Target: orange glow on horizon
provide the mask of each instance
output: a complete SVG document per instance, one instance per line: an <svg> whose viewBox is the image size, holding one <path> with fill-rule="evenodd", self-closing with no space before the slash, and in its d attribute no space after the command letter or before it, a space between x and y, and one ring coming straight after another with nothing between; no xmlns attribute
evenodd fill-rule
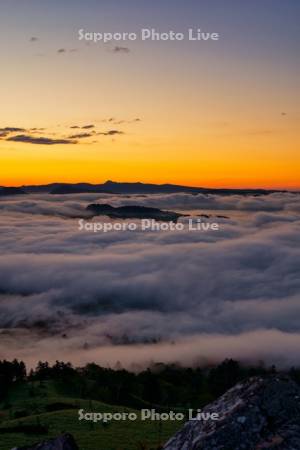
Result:
<svg viewBox="0 0 300 450"><path fill-rule="evenodd" d="M27 33L27 20L20 16L20 28L15 25L15 13L11 18L11 23L3 21L3 27L15 30L3 47L0 90L2 107L0 111L0 185L12 186L46 184L56 182L79 182L102 183L109 180L163 184L168 183L202 187L289 189L300 189L298 46L287 32L284 36L272 33L275 48L271 52L270 39L251 39L238 28L213 45L187 42L132 42L127 52L114 52L100 45L87 45L74 39L74 25L77 21L77 8L64 8L66 25L63 29L54 29L46 13L42 15L48 33L33 43ZM103 16L99 8L86 8L83 3L83 9L106 28L110 22L119 28L125 17ZM266 36L265 22L260 30L262 38ZM226 24L229 17L217 15ZM249 9L244 5L241 10L242 15ZM282 38L289 39L283 47ZM50 4L56 10L55 2L46 2ZM63 42L65 51L59 52ZM32 27L36 20L32 14Z"/></svg>

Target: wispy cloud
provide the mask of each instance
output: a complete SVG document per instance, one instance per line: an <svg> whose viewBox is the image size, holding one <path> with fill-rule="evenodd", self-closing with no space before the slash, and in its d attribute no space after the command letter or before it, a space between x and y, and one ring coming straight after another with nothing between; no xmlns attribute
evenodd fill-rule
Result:
<svg viewBox="0 0 300 450"><path fill-rule="evenodd" d="M116 46L115 46L112 51L115 53L130 53L130 49L128 47Z"/></svg>
<svg viewBox="0 0 300 450"><path fill-rule="evenodd" d="M57 51L58 54L71 53L75 53L79 51L77 48L65 49L67 48L59 48Z"/></svg>
<svg viewBox="0 0 300 450"><path fill-rule="evenodd" d="M22 128L16 127L6 127L4 128L0 128L0 139L6 138L8 136L13 133L20 132L25 132L26 130Z"/></svg>
<svg viewBox="0 0 300 450"><path fill-rule="evenodd" d="M68 138L71 139L79 139L91 137L93 136L93 133L77 133L79 134L74 134L69 136Z"/></svg>
<svg viewBox="0 0 300 450"><path fill-rule="evenodd" d="M28 135L27 135L21 134L23 135L18 135L9 137L6 141L18 142L35 144L44 145L48 145L67 144L75 144L78 142L77 141L70 139L55 139L48 137L35 137Z"/></svg>
<svg viewBox="0 0 300 450"><path fill-rule="evenodd" d="M46 145L67 144L78 144L77 139L89 138L93 136L116 136L125 134L125 132L118 129L110 129L107 131L98 131L96 125L92 123L85 124L77 124L66 126L70 130L79 130L70 135L64 130L65 126L57 125L57 129L53 129L50 127L32 127L26 128L15 126L0 127L0 140L32 144ZM109 118L100 120L99 122L106 123L110 125L125 124L123 125L138 122L142 119L137 118L129 120L117 120L110 116Z"/></svg>
<svg viewBox="0 0 300 450"><path fill-rule="evenodd" d="M136 118L132 120L115 120L114 123L115 125L126 124L136 123L141 121L141 119L140 118Z"/></svg>
<svg viewBox="0 0 300 450"><path fill-rule="evenodd" d="M23 128L15 127L7 127L3 128L0 128L0 132L9 132L7 133L14 132L22 132L27 131Z"/></svg>
<svg viewBox="0 0 300 450"><path fill-rule="evenodd" d="M122 131L118 130L110 130L106 132L101 132L97 134L99 135L110 136L119 135L126 134Z"/></svg>

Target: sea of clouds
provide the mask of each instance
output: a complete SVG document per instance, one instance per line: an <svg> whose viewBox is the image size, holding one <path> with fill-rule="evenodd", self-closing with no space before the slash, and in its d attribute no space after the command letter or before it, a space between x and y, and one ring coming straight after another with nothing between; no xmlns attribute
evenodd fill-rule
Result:
<svg viewBox="0 0 300 450"><path fill-rule="evenodd" d="M295 193L275 193L262 196L232 196L177 194L160 195L120 196L93 194L59 195L37 194L0 199L0 358L24 358L29 365L34 365L38 359L53 361L57 359L70 360L76 364L92 361L105 365L112 365L118 360L127 366L155 361L178 361L189 363L218 361L228 357L254 361L262 360L284 366L300 363L300 195ZM210 214L212 220L220 225L219 231L191 232L187 229L173 232L114 231L107 234L79 231L78 222L79 217L89 218L85 208L91 202L108 203L114 206L131 205L142 205L193 214ZM222 214L229 218L216 218Z"/></svg>

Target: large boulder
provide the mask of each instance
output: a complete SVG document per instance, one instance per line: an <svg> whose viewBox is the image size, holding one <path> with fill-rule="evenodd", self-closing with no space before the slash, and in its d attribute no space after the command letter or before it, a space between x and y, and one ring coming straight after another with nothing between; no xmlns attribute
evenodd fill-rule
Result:
<svg viewBox="0 0 300 450"><path fill-rule="evenodd" d="M70 434L64 434L56 438L41 442L41 443L34 444L31 446L20 447L12 449L13 450L79 450L79 449L72 435Z"/></svg>
<svg viewBox="0 0 300 450"><path fill-rule="evenodd" d="M255 377L237 385L228 391L216 401L204 408L202 412L219 414L218 421L208 420L189 420L178 433L165 444L163 450L262 450L266 449L287 450L300 450L300 387L288 377L274 375L266 378Z"/></svg>

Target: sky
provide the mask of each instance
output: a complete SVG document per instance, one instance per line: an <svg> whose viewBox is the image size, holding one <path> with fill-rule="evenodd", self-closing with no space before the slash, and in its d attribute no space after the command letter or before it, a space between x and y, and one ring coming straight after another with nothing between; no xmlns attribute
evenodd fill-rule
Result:
<svg viewBox="0 0 300 450"><path fill-rule="evenodd" d="M142 0L113 1L80 0L2 0L0 4L1 97L0 122L0 185L40 184L59 181L100 183L108 180L171 183L215 187L235 187L300 188L299 117L299 27L300 5L298 0L255 0L251 1L229 0L192 1L164 0L153 2ZM139 32L143 28L153 28L162 32L172 30L185 33L190 28L219 33L220 40L203 42L181 41L115 41L107 43L79 41L78 30L99 32Z"/></svg>

